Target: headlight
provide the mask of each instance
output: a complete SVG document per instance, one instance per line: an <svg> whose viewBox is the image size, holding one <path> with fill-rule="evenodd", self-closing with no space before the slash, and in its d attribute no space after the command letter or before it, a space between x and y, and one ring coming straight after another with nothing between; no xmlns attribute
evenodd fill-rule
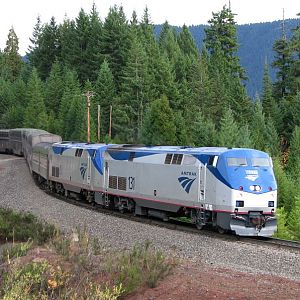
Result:
<svg viewBox="0 0 300 300"><path fill-rule="evenodd" d="M274 207L274 201L268 201L268 207Z"/></svg>

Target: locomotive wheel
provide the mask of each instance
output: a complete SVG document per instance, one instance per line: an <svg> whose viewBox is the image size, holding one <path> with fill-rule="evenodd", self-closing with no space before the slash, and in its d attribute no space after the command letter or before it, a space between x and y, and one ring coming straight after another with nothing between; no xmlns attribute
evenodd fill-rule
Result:
<svg viewBox="0 0 300 300"><path fill-rule="evenodd" d="M204 225L199 223L196 223L196 227L198 230L202 230L204 227Z"/></svg>
<svg viewBox="0 0 300 300"><path fill-rule="evenodd" d="M217 230L220 234L224 234L228 231L227 230L219 226L217 226Z"/></svg>

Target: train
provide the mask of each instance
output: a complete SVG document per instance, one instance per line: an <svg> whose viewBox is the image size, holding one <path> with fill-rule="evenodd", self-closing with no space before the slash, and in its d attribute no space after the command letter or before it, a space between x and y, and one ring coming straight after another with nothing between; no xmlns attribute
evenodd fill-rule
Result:
<svg viewBox="0 0 300 300"><path fill-rule="evenodd" d="M42 185L54 193L84 201L110 209L142 216L154 217L167 221L171 218L183 218L194 224L200 230L206 226L215 228L222 233L229 231L241 236L256 236L271 237L277 229L276 213L277 201L277 186L271 158L267 153L255 149L215 147L159 146L146 145L87 143L63 140L60 136L41 130L25 128L6 130L0 130L0 152L10 153L24 156L33 177Z"/></svg>

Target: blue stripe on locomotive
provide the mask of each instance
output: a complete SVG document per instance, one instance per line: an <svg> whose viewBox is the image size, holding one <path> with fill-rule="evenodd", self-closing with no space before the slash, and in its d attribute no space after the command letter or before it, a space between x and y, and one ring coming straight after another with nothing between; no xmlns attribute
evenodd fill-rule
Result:
<svg viewBox="0 0 300 300"><path fill-rule="evenodd" d="M277 190L277 186L274 175L273 170L271 166L267 167L258 167L252 166L251 158L265 158L269 159L268 154L257 150L247 149L231 149L219 154L219 158L218 160L217 167L215 167L208 165L208 162L211 156L206 154L193 155L198 159L204 164L206 164L208 169L216 178L227 186L232 189L238 190L243 186L243 191L251 193L260 194L268 192L270 187L273 190ZM247 166L228 166L227 162L227 158L246 158L247 162ZM257 177L254 181L247 179L247 172L253 172L257 173ZM251 191L250 188L251 185L258 185L262 188L261 191Z"/></svg>
<svg viewBox="0 0 300 300"><path fill-rule="evenodd" d="M52 147L54 153L58 155L60 155L65 151L69 149L83 149L87 150L88 153L94 166L101 175L103 175L103 169L104 165L103 160L104 162L103 154L106 150L109 147L113 145L109 144L82 144L84 143L73 144L69 143L71 144L54 144ZM95 153L96 150L96 155Z"/></svg>

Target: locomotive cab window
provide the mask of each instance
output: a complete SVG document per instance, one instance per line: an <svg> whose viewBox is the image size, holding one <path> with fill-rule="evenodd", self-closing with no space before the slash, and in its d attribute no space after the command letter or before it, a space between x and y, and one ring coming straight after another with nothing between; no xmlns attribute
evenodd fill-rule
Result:
<svg viewBox="0 0 300 300"><path fill-rule="evenodd" d="M75 154L76 157L81 157L82 155L83 149L76 149Z"/></svg>
<svg viewBox="0 0 300 300"><path fill-rule="evenodd" d="M227 162L228 166L235 166L233 167L240 166L247 166L247 162L246 158L241 157L237 158L238 157L233 157L231 158L227 158Z"/></svg>
<svg viewBox="0 0 300 300"><path fill-rule="evenodd" d="M216 156L211 156L209 157L208 166L216 167L217 165L218 160L219 156L215 155Z"/></svg>
<svg viewBox="0 0 300 300"><path fill-rule="evenodd" d="M270 160L267 158L252 158L251 161L253 167L270 167Z"/></svg>
<svg viewBox="0 0 300 300"><path fill-rule="evenodd" d="M170 164L181 165L183 158L183 154L167 154L165 160L165 164Z"/></svg>

